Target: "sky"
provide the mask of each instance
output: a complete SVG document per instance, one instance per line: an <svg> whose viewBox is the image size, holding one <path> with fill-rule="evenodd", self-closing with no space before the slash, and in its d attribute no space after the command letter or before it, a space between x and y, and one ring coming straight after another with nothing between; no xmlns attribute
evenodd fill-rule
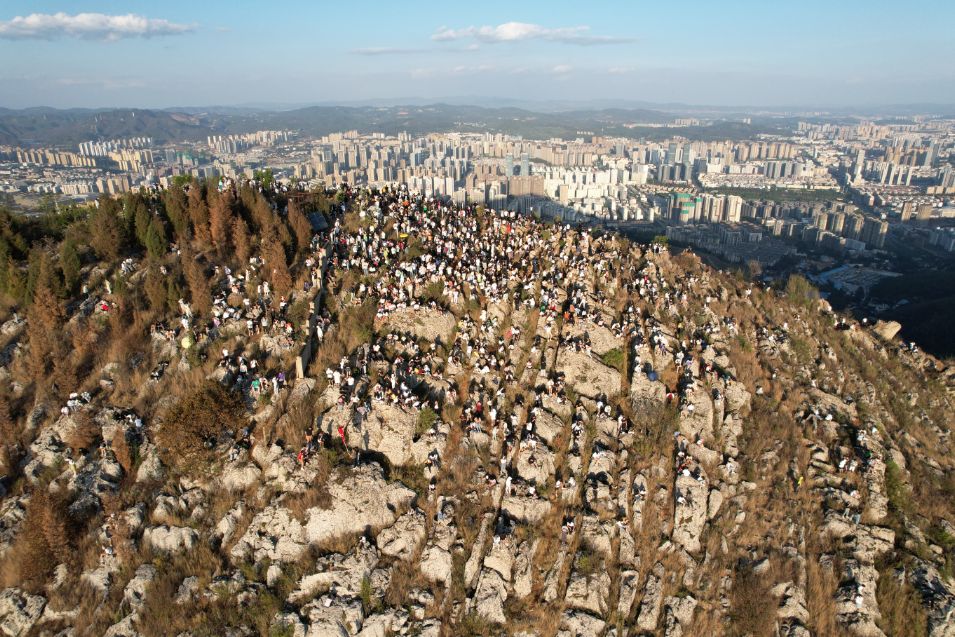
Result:
<svg viewBox="0 0 955 637"><path fill-rule="evenodd" d="M793 2L693 0L671 3L660 0L512 1L503 2L323 0L248 2L244 0L84 1L3 0L0 11L0 107L50 106L61 108L283 105L413 99L418 101L471 96L539 102L609 100L727 106L832 107L955 102L955 3L950 0L801 0Z"/></svg>

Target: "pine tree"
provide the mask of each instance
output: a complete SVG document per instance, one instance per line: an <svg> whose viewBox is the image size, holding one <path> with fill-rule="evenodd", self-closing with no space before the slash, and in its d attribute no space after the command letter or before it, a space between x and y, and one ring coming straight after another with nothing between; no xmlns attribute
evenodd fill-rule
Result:
<svg viewBox="0 0 955 637"><path fill-rule="evenodd" d="M313 234L312 227L306 216L302 213L298 206L289 205L288 219L295 237L296 245L296 252L300 254L304 253L309 247Z"/></svg>
<svg viewBox="0 0 955 637"><path fill-rule="evenodd" d="M265 270L275 292L276 296L286 296L292 289L292 279L287 264L285 251L283 245L274 234L270 234L262 240L262 255L265 262Z"/></svg>
<svg viewBox="0 0 955 637"><path fill-rule="evenodd" d="M244 267L248 262L252 252L251 240L248 226L242 217L237 217L233 223L232 232L233 243L237 260L240 267Z"/></svg>
<svg viewBox="0 0 955 637"><path fill-rule="evenodd" d="M230 232L232 231L233 215L231 200L231 196L227 194L219 194L212 195L209 207L209 219L211 239L214 246L220 255L226 254L230 245Z"/></svg>
<svg viewBox="0 0 955 637"><path fill-rule="evenodd" d="M123 226L119 216L119 207L116 201L107 197L102 197L99 201L99 207L90 217L89 223L90 227L90 243L99 258L108 261L115 261L122 253L125 247L125 235Z"/></svg>
<svg viewBox="0 0 955 637"><path fill-rule="evenodd" d="M60 267L62 272L64 285L65 289L68 294L74 291L79 280L80 276L81 263L75 242L69 235L62 243L60 247Z"/></svg>
<svg viewBox="0 0 955 637"><path fill-rule="evenodd" d="M168 243L166 237L166 232L161 220L157 217L153 217L146 231L144 245L150 257L156 260L160 260L168 252Z"/></svg>
<svg viewBox="0 0 955 637"><path fill-rule="evenodd" d="M190 290L191 306L194 313L206 315L210 312L212 304L212 295L209 280L202 266L191 252L184 250L182 255L183 263L183 271Z"/></svg>
<svg viewBox="0 0 955 637"><path fill-rule="evenodd" d="M189 217L192 223L194 235L201 249L207 249L211 243L211 237L209 223L209 209L205 201L201 185L195 184L190 186L188 198L188 207Z"/></svg>
<svg viewBox="0 0 955 637"><path fill-rule="evenodd" d="M166 215L172 225L175 236L177 242L184 243L191 237L189 230L189 219L187 211L187 201L185 193L180 185L172 185L165 193L163 199Z"/></svg>
<svg viewBox="0 0 955 637"><path fill-rule="evenodd" d="M51 260L47 254L42 253L38 260L39 265L32 303L28 311L28 332L30 347L28 364L35 380L42 380L48 372L53 356L58 353L60 340L57 335L62 331L65 315L64 310L54 291L54 274Z"/></svg>

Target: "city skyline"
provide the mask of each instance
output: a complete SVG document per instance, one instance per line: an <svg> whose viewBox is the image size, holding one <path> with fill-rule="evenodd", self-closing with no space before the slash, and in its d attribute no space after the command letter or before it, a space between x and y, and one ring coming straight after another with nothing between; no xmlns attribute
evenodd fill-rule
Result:
<svg viewBox="0 0 955 637"><path fill-rule="evenodd" d="M529 2L518 7L495 2L450 7L421 3L395 14L369 2L339 6L287 5L280 14L270 14L257 5L169 2L157 7L140 2L11 2L0 15L0 56L19 61L2 73L4 107L160 107L221 105L341 103L406 98L426 101L470 94L509 100L581 102L590 100L770 107L838 107L955 102L955 79L945 63L955 54L955 43L944 28L955 16L955 7L925 0L900 11L888 2L804 3L797 10L748 2L723 5L695 2L677 13L660 4L607 2L585 7Z"/></svg>

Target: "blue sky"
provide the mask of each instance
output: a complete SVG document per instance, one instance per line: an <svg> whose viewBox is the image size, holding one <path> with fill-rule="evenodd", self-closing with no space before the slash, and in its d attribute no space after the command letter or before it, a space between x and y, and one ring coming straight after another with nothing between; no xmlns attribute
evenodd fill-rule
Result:
<svg viewBox="0 0 955 637"><path fill-rule="evenodd" d="M642 0L425 2L313 1L263 2L204 0L154 2L5 0L0 10L0 106L13 107L44 105L59 107L222 105L471 96L536 100L610 99L721 105L828 106L955 102L955 3L950 0L843 0L782 2L698 0L675 3Z"/></svg>

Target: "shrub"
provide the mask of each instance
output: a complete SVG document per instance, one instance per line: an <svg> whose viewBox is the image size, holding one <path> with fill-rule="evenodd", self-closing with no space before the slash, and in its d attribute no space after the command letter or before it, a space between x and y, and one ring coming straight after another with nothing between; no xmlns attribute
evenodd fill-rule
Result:
<svg viewBox="0 0 955 637"><path fill-rule="evenodd" d="M419 413L416 428L416 437L419 437L429 431L435 423L437 419L437 414L429 407L425 406Z"/></svg>
<svg viewBox="0 0 955 637"><path fill-rule="evenodd" d="M162 450L178 464L182 464L182 459L195 459L208 458L209 449L214 446L223 435L230 434L234 436L242 425L245 410L239 397L212 380L206 380L200 386L184 396L170 408L163 419L163 425L156 438Z"/></svg>

